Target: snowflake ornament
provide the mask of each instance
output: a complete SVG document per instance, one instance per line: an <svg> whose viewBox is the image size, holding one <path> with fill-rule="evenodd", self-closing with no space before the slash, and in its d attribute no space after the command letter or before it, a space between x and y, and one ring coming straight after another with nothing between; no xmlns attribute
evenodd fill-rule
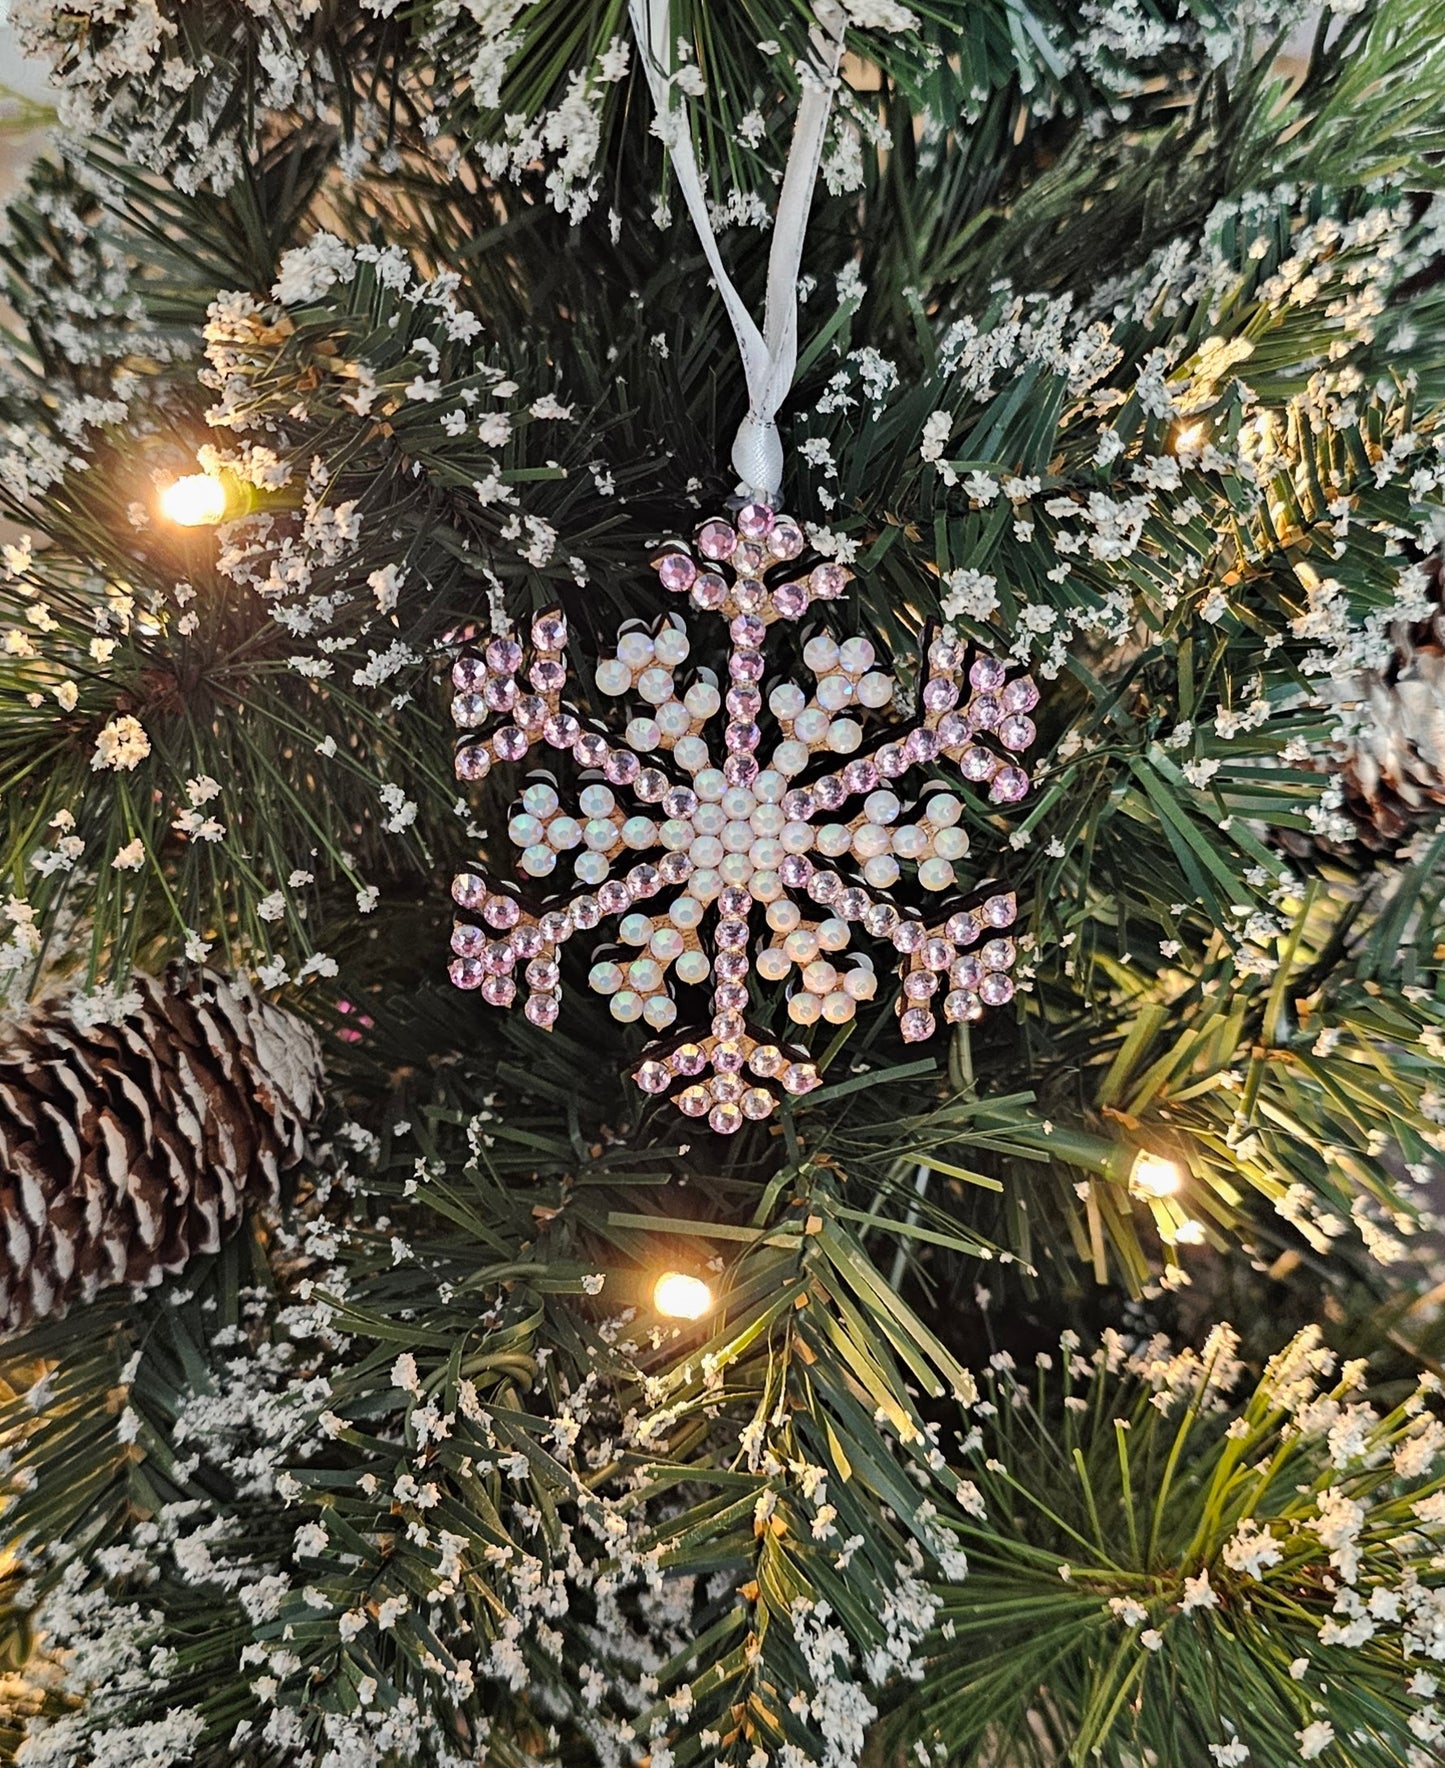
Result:
<svg viewBox="0 0 1445 1768"><path fill-rule="evenodd" d="M748 1020L750 978L792 984L786 1008L795 1025L846 1024L879 987L869 954L853 948L856 932L893 949L902 984L894 1007L906 1042L933 1035L938 994L946 1021L972 1020L1013 996L1015 897L994 883L961 897L954 864L969 852L959 795L935 779L910 789L908 776L944 759L995 804L1017 803L1030 784L1016 757L1033 743L1037 687L989 655L973 654L946 635L925 634L927 669L916 713L901 714L892 681L866 637L810 636L801 653L814 685L770 679L765 649L770 624L801 621L814 603L838 599L852 575L838 563L806 557L804 533L792 518L756 502L699 528L694 549L672 544L653 561L662 589L727 622L726 690L703 669L682 689L675 674L692 653L683 619L666 614L652 632L626 627L594 676L602 696L639 701L620 742L565 701L567 624L556 609L534 619L530 660L516 637L498 637L454 662L457 777L478 782L498 763L521 764L538 749L573 756L582 782L571 812L550 778L533 778L507 827L522 879L507 887L472 869L456 876L451 893L468 916L453 930L451 980L497 1006L511 1006L524 985L526 1017L549 1029L560 1012L560 949L573 936L616 922L617 955L599 952L587 979L621 1022L643 1021L659 1034L635 1070L636 1083L727 1134L820 1083L812 1057ZM680 1032L674 986L711 987L711 1022ZM896 885L925 906L891 898Z"/></svg>

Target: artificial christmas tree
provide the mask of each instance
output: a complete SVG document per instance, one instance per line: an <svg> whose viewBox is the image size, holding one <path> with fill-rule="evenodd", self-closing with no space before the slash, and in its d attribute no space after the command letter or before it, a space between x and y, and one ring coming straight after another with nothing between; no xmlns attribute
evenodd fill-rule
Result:
<svg viewBox="0 0 1445 1768"><path fill-rule="evenodd" d="M878 1L57 7L34 0L15 22L55 70L63 136L14 206L0 250L17 331L0 375L0 496L16 526L0 585L0 849L12 881L1 960L16 1005L37 984L116 1037L135 965L214 965L316 1025L331 1080L288 1194L140 1299L114 1288L6 1340L0 1373L2 1748L21 1764L852 1766L864 1759L1163 1768L1434 1763L1445 1731L1445 1440L1430 1201L1445 1135L1441 858L1427 698L1445 474L1439 200L1445 14L1430 0L1327 10Z"/></svg>

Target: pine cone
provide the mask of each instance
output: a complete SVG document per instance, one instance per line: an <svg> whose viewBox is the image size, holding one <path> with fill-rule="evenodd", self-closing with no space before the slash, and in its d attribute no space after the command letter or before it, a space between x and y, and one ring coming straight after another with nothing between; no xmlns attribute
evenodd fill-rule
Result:
<svg viewBox="0 0 1445 1768"><path fill-rule="evenodd" d="M1371 849L1388 851L1409 839L1422 822L1445 811L1445 648L1434 630L1423 644L1409 639L1396 664L1383 676L1374 677L1368 684L1369 719L1344 767L1345 807L1357 823L1360 840ZM1432 628L1445 624L1445 616L1437 616Z"/></svg>
<svg viewBox="0 0 1445 1768"><path fill-rule="evenodd" d="M0 1329L59 1314L111 1284L153 1285L200 1253L214 1252L240 1219L245 1203L277 1198L281 1175L306 1157L306 1132L322 1101L320 1051L312 1032L292 1015L258 998L248 983L206 973L134 980L141 1004L118 1023L79 1026L61 1002L42 1007L0 1033Z"/></svg>

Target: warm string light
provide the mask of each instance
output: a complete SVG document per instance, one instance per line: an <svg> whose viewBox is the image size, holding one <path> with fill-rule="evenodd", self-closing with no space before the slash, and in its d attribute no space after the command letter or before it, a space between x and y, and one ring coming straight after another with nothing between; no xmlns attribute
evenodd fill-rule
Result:
<svg viewBox="0 0 1445 1768"><path fill-rule="evenodd" d="M1190 453L1199 451L1208 439L1208 425L1200 420L1183 425L1176 433L1173 442L1173 448L1175 453Z"/></svg>
<svg viewBox="0 0 1445 1768"><path fill-rule="evenodd" d="M1147 1150L1141 1149L1136 1155L1129 1174L1129 1189L1135 1196L1153 1201L1161 1200L1176 1195L1184 1182L1184 1173L1177 1163Z"/></svg>
<svg viewBox="0 0 1445 1768"><path fill-rule="evenodd" d="M697 1320L712 1310L714 1299L710 1286L699 1278L685 1273L670 1271L662 1274L656 1282L653 1293L654 1306L659 1314L669 1318L688 1320Z"/></svg>
<svg viewBox="0 0 1445 1768"><path fill-rule="evenodd" d="M227 505L226 489L219 480L203 473L183 476L164 488L160 495L159 504L161 512L166 519L178 526L193 527L218 524L224 519Z"/></svg>

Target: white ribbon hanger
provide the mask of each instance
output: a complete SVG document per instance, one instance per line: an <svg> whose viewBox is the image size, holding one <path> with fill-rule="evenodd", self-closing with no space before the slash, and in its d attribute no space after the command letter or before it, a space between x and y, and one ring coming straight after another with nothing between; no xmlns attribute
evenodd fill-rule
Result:
<svg viewBox="0 0 1445 1768"><path fill-rule="evenodd" d="M797 360L797 286L806 227L843 50L846 15L838 0L814 0L813 65L800 67L802 90L775 220L769 262L764 323L760 330L724 268L711 221L685 109L675 105L676 89L669 74L674 53L671 0L629 0L632 22L663 140L670 151L678 183L738 340L749 399L749 409L735 437L731 457L743 495L769 502L781 489L784 456L775 416L791 386Z"/></svg>

